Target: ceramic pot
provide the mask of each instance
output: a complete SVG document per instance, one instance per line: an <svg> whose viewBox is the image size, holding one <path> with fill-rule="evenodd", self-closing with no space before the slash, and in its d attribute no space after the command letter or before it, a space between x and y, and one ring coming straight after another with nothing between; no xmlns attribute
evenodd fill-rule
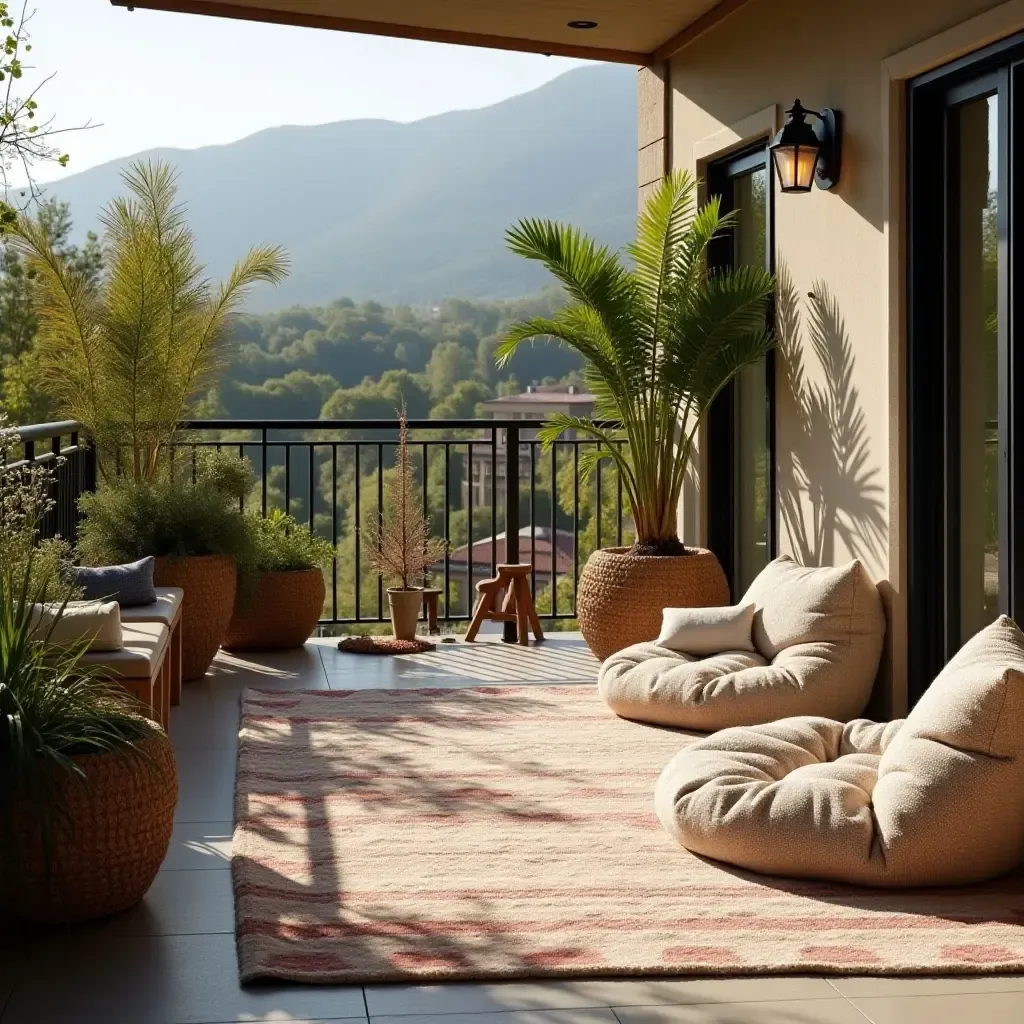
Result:
<svg viewBox="0 0 1024 1024"><path fill-rule="evenodd" d="M394 637L399 640L411 640L415 639L418 620L423 600L423 594L421 589L403 590L395 588L389 588L387 592Z"/></svg>

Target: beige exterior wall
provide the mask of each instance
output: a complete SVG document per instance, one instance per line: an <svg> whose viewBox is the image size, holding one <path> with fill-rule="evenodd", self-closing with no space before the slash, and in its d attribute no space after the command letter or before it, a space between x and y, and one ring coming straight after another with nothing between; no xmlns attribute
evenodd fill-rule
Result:
<svg viewBox="0 0 1024 1024"><path fill-rule="evenodd" d="M834 191L776 198L776 252L782 285L777 386L777 465L780 550L815 565L861 557L878 581L890 616L890 640L873 712L900 714L906 707L906 588L903 324L903 80L1024 27L1024 2L994 4L988 0L866 0L809 7L797 0L754 0L675 57L670 66L669 151L672 166L701 172L708 160L772 131L796 96L808 107L837 106L846 116L841 184ZM692 497L684 518L691 543L701 542L704 530L700 500Z"/></svg>

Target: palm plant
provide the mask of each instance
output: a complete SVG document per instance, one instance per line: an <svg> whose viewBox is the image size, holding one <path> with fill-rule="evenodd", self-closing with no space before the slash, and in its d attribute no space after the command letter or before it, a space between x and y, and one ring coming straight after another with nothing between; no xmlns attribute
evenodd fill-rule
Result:
<svg viewBox="0 0 1024 1024"><path fill-rule="evenodd" d="M258 281L277 283L287 274L287 259L280 247L255 247L236 265L226 280L216 287L204 276L205 267L198 261L196 241L177 198L177 179L172 167L162 163L139 162L122 173L131 195L113 200L101 215L106 272L99 283L66 262L56 250L48 234L35 221L21 217L13 230L12 243L37 276L40 294L37 348L43 384L66 416L86 425L103 458L120 451L128 452L121 471L137 480L150 479L157 473L159 454L173 442L180 422L224 365L230 350L230 327L250 286Z"/></svg>
<svg viewBox="0 0 1024 1024"><path fill-rule="evenodd" d="M585 381L597 400L594 419L553 413L537 436L549 448L565 431L574 431L600 443L580 453L580 468L586 480L603 458L615 461L636 527L635 554L685 554L677 532L677 508L701 423L715 398L742 368L761 359L775 343L766 318L775 281L767 271L753 267L710 273L705 259L712 240L735 224L735 213L722 213L717 197L699 206L697 180L686 171L668 177L651 196L638 220L637 240L624 248L630 264L572 227L541 220L523 220L506 233L512 252L541 263L560 281L573 302L550 317L532 318L516 325L495 352L500 366L507 363L523 341L551 337L580 353L586 361Z"/></svg>

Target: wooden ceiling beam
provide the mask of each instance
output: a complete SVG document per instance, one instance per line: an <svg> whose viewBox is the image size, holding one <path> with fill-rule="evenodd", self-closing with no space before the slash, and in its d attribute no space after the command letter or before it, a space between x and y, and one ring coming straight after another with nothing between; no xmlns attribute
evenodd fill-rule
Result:
<svg viewBox="0 0 1024 1024"><path fill-rule="evenodd" d="M235 19L435 42L527 52L641 66L650 65L652 58L650 54L606 48L431 28L324 15L275 10L232 3L197 0L109 0L113 5L129 8L137 7L179 13L197 14Z"/></svg>
<svg viewBox="0 0 1024 1024"><path fill-rule="evenodd" d="M647 63L651 65L668 61L687 46L720 24L747 4L751 0L722 0L717 5L658 47L649 57Z"/></svg>

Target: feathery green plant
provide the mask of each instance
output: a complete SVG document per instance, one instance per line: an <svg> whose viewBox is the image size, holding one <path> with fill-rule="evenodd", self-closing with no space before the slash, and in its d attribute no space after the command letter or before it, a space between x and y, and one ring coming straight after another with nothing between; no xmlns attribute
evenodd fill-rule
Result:
<svg viewBox="0 0 1024 1024"><path fill-rule="evenodd" d="M699 206L696 179L686 171L671 174L651 195L638 220L637 240L624 249L632 265L571 227L540 220L523 220L506 233L512 252L543 264L561 283L573 302L549 318L532 318L516 325L495 352L499 365L507 364L522 341L551 337L580 353L587 361L585 381L597 399L594 419L558 413L551 416L537 436L548 448L568 429L601 443L581 452L580 467L586 479L602 459L612 459L618 468L636 528L636 554L685 554L677 532L677 508L699 428L714 399L742 368L761 359L775 344L766 316L775 281L767 271L753 266L709 274L706 257L712 239L735 225L735 213L722 214L717 197ZM619 430L602 425L606 420L618 421ZM629 441L624 451L616 441Z"/></svg>
<svg viewBox="0 0 1024 1024"><path fill-rule="evenodd" d="M64 646L47 643L61 615L57 615L46 636L39 636L32 606L46 598L46 584L33 584L30 563L18 573L7 570L0 574L0 877L17 869L18 845L14 838L18 827L33 829L40 838L48 871L57 831L74 832L64 799L63 782L69 777L86 785L86 775L72 755L119 752L145 760L134 744L152 733L155 727L140 715L138 705L125 690L102 681L79 665L88 642Z"/></svg>
<svg viewBox="0 0 1024 1024"><path fill-rule="evenodd" d="M329 541L317 536L306 526L300 524L291 516L278 509L271 509L265 518L257 511L246 514L245 519L253 544L255 570L259 573L301 571L327 567L335 556L335 549Z"/></svg>
<svg viewBox="0 0 1024 1024"><path fill-rule="evenodd" d="M12 230L11 242L37 276L40 291L38 350L43 383L66 416L84 424L95 441L104 467L115 451L127 451L121 472L139 481L156 476L160 453L174 440L179 424L223 367L229 353L230 327L250 286L257 282L279 283L287 273L287 258L280 247L256 247L237 263L225 282L214 288L197 256L196 240L177 201L177 175L167 163L138 162L122 173L131 195L113 200L101 215L106 272L99 283L68 264L53 247L47 234L32 220L22 216Z"/></svg>

